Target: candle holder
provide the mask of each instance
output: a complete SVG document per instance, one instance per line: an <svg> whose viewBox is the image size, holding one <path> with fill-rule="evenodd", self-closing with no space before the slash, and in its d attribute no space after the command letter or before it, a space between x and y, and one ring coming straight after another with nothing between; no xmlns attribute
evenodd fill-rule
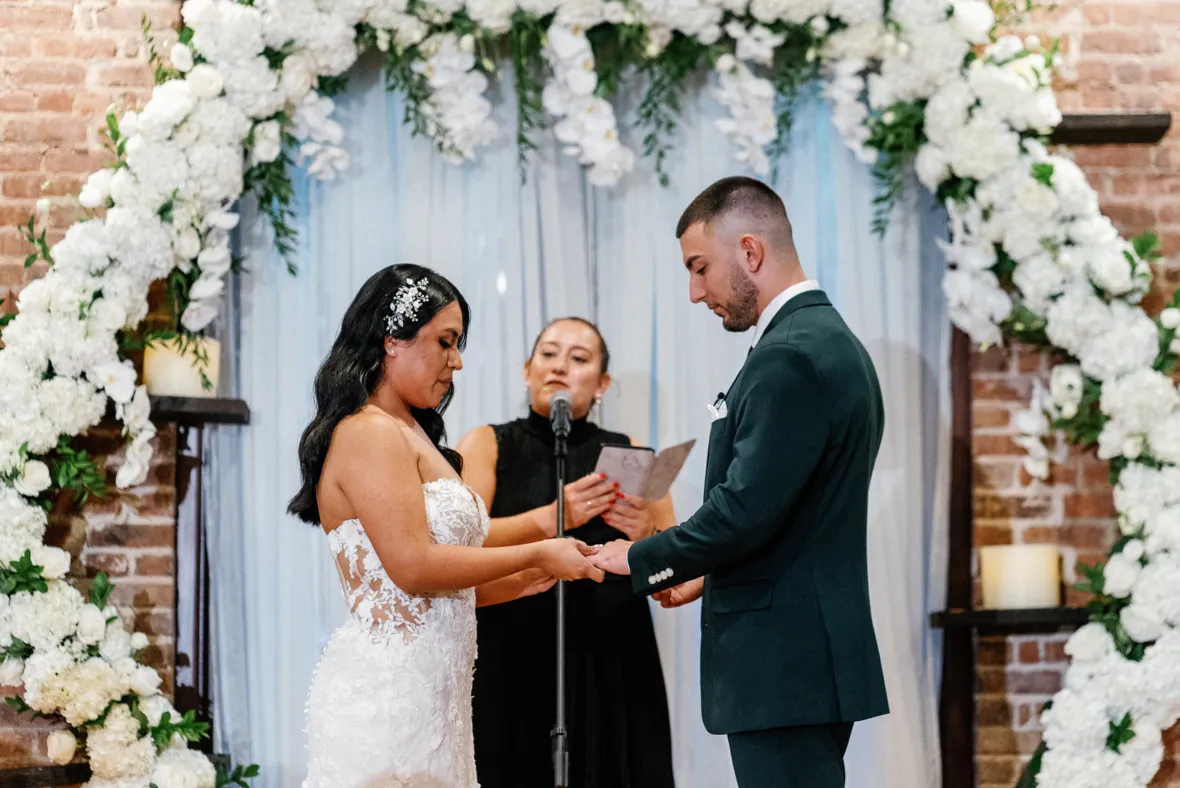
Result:
<svg viewBox="0 0 1180 788"><path fill-rule="evenodd" d="M1056 545L1030 544L989 546L979 548L983 609L1000 609L1054 608L1061 605L1061 580L1059 555Z"/></svg>
<svg viewBox="0 0 1180 788"><path fill-rule="evenodd" d="M179 338L154 340L145 348L143 376L148 393L155 396L210 398L217 396L220 358L220 346L216 340L204 337L187 338L182 344ZM202 367L212 387L205 389L201 375L201 365L197 360L198 349L208 361Z"/></svg>

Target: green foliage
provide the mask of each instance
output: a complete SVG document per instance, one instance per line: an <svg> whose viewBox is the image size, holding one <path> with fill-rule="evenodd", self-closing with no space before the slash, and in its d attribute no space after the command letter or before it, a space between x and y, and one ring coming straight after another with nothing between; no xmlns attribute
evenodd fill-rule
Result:
<svg viewBox="0 0 1180 788"><path fill-rule="evenodd" d="M255 778L260 774L260 768L256 763L245 766L239 765L232 768L218 765L215 788L224 788L228 786L235 786L239 788L249 788L247 780Z"/></svg>
<svg viewBox="0 0 1180 788"><path fill-rule="evenodd" d="M903 193L910 174L909 166L924 141L924 121L925 101L898 103L871 117L868 123L870 134L867 144L881 152L873 168L878 193L874 200L875 210L873 229L879 236L883 236L887 228L890 214L894 206Z"/></svg>
<svg viewBox="0 0 1180 788"><path fill-rule="evenodd" d="M1130 713L1126 713L1119 723L1109 723L1110 729L1106 742L1107 748L1117 753L1121 751L1122 745L1129 743L1136 735L1132 728L1133 725Z"/></svg>
<svg viewBox="0 0 1180 788"><path fill-rule="evenodd" d="M195 720L195 710L189 710L183 714L179 720L173 721L170 712L164 712L158 724L149 730L158 753L168 747L174 736L178 735L185 740L191 742L199 741L208 735L209 724Z"/></svg>
<svg viewBox="0 0 1180 788"><path fill-rule="evenodd" d="M71 445L71 437L63 435L59 437L59 441L48 461L54 486L44 494L42 504L47 507L51 502L50 493L54 490L66 490L72 493L77 506L84 505L92 496L103 497L107 489L104 475L93 458L84 450L74 449Z"/></svg>
<svg viewBox="0 0 1180 788"><path fill-rule="evenodd" d="M652 158L661 185L667 186L670 180L664 165L672 146L671 139L677 128L687 80L705 61L710 48L693 38L675 32L670 42L657 56L646 61L640 66L639 73L646 89L636 111L636 125L643 133L643 155Z"/></svg>
<svg viewBox="0 0 1180 788"><path fill-rule="evenodd" d="M47 583L43 576L43 568L33 563L30 550L26 550L21 558L6 565L0 565L0 594L7 595L22 592L47 592Z"/></svg>
<svg viewBox="0 0 1180 788"><path fill-rule="evenodd" d="M24 262L24 268L30 267L39 260L43 260L52 267L53 261L47 239L47 229L43 228L39 234L36 231L36 212L29 214L28 222L21 228L22 239L34 247L34 251L27 256Z"/></svg>
<svg viewBox="0 0 1180 788"><path fill-rule="evenodd" d="M89 602L102 611L106 606L114 587L105 571L99 571L91 582L89 593Z"/></svg>

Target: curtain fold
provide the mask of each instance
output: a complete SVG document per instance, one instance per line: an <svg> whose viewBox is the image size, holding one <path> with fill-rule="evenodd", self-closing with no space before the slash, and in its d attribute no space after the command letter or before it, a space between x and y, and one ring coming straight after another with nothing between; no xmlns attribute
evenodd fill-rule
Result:
<svg viewBox="0 0 1180 788"><path fill-rule="evenodd" d="M700 504L708 427L706 404L727 387L746 356L749 334L727 334L709 311L691 303L674 229L682 208L709 182L740 171L713 120L722 114L706 91L692 88L667 166L671 185L662 187L646 164L611 192L593 189L547 133L541 133L523 184L514 141L515 104L509 89L496 106L503 139L474 163L454 168L402 126L402 100L385 92L375 64L362 61L339 108L354 166L343 180L324 184L297 177L298 276L290 276L269 245L269 233L247 204L240 240L250 273L239 280L238 309L225 329L238 389L254 413L250 427L220 432L210 448L216 482L209 487L214 602L217 747L263 767L262 788L299 786L305 769L303 706L315 660L345 611L323 533L285 516L286 502L298 487L297 441L312 412L311 383L356 289L375 271L394 262L414 262L433 267L454 281L472 305L473 322L455 399L447 416L451 445L474 426L516 418L526 410L522 368L537 332L553 317L577 314L597 321L610 347L615 382L594 418L655 447L696 437L697 444L672 493L681 520ZM939 285L942 263L929 254L942 219L912 188L910 201L896 207L885 238L872 235L872 175L843 148L821 99L809 94L800 101L790 146L772 182L787 204L803 266L818 279L873 356L884 392L888 424L870 498L870 579L892 710L891 716L856 727L847 762L853 788L937 786L937 649L925 615L943 602L947 424L947 325ZM677 785L681 788L722 788L733 785L725 740L705 733L700 720L698 674L699 606L673 612L653 608L672 715Z"/></svg>

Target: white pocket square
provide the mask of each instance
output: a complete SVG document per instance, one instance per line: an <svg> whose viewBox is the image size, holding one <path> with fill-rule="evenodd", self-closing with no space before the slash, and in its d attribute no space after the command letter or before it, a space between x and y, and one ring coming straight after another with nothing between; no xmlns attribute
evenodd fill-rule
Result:
<svg viewBox="0 0 1180 788"><path fill-rule="evenodd" d="M710 413L711 419L713 421L720 419L725 418L727 414L727 409L726 404L723 400L719 405L708 404L707 406Z"/></svg>

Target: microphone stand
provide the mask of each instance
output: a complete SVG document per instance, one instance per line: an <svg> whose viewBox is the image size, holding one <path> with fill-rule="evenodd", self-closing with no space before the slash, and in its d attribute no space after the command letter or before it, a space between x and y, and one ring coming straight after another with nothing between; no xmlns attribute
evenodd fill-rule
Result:
<svg viewBox="0 0 1180 788"><path fill-rule="evenodd" d="M555 788L569 788L569 760L568 737L565 714L565 681L566 677L565 658L565 606L566 594L565 581L558 581L556 592L557 622L556 637L556 721L551 736ZM565 469L567 455L566 436L555 430L555 445L554 449L557 493L556 504L556 538L565 538L565 501L564 497Z"/></svg>

